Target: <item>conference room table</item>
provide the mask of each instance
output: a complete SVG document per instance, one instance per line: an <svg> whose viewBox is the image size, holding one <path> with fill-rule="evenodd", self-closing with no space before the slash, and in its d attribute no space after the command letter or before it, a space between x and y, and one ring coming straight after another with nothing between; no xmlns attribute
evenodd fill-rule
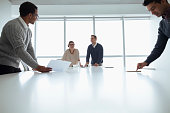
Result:
<svg viewBox="0 0 170 113"><path fill-rule="evenodd" d="M36 72L32 71L28 71L17 73L2 75L0 75L0 113L170 113L170 79L169 74L160 70L141 70L141 72L127 72L122 68L111 68L102 66L98 67L91 66L86 68L74 67L69 67L66 71L43 73Z"/></svg>

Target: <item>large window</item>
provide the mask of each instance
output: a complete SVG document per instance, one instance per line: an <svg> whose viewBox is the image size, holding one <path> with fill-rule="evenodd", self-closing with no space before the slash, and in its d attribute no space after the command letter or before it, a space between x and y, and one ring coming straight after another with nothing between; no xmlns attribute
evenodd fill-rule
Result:
<svg viewBox="0 0 170 113"><path fill-rule="evenodd" d="M35 48L35 25L31 24L29 26L30 30L31 28L32 34L32 41L31 39L32 43L33 48Z"/></svg>
<svg viewBox="0 0 170 113"><path fill-rule="evenodd" d="M90 43L91 45L90 39L92 34L97 35L98 39L97 41L103 45L104 51L104 64L109 65L109 63L114 65L124 65L122 56L126 56L126 66L136 66L136 63L141 60L143 61L150 52L152 48L150 44L150 18L125 18L103 17L84 17L86 18L80 17L64 17L61 18L41 20L41 18L36 22L36 26L29 26L32 30L33 34L32 43L33 41L33 47L35 46L36 55L40 64L45 65L49 62L50 59L60 59L67 48L68 41L75 41L75 48L79 49L81 60L84 65L85 61L84 55L86 57L87 48Z"/></svg>
<svg viewBox="0 0 170 113"><path fill-rule="evenodd" d="M122 22L119 18L119 20L111 19L106 19L102 18L104 19L96 19L95 24L95 34L96 34L98 38L98 42L102 44L104 49L104 54L105 56L122 55L123 47L122 29Z"/></svg>
<svg viewBox="0 0 170 113"><path fill-rule="evenodd" d="M151 48L150 45L150 35L151 37L150 32L151 34L150 28L151 30L150 25L150 20L136 20L132 19L134 20L125 20L125 35L126 55L147 55L149 54L151 50L149 49Z"/></svg>
<svg viewBox="0 0 170 113"><path fill-rule="evenodd" d="M67 45L69 41L74 41L75 43L75 48L77 48L79 50L80 54L80 56L85 56L86 54L88 45L91 43L90 40L91 36L93 33L93 23L92 19L84 20L86 19L80 20L82 19L75 19L71 20L71 18L69 21L69 18L66 22L66 39Z"/></svg>
<svg viewBox="0 0 170 113"><path fill-rule="evenodd" d="M64 50L64 21L38 21L36 24L36 55L39 56L61 56L63 54Z"/></svg>

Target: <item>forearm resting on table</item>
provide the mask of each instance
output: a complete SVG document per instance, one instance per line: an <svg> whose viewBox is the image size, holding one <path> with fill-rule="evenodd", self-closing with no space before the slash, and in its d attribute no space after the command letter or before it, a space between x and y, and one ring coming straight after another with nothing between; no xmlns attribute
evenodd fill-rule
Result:
<svg viewBox="0 0 170 113"><path fill-rule="evenodd" d="M15 49L16 52L19 58L28 65L32 68L35 69L39 66L38 64L32 57L24 48L25 47L19 47Z"/></svg>

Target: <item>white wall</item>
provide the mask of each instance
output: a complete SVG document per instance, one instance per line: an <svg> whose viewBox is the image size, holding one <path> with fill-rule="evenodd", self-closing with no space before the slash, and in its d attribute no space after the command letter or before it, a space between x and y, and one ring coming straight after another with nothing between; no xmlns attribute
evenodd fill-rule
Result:
<svg viewBox="0 0 170 113"><path fill-rule="evenodd" d="M0 16L1 14L0 19L0 36L1 34L2 29L6 22L10 20L11 18L11 3L7 0L0 0Z"/></svg>

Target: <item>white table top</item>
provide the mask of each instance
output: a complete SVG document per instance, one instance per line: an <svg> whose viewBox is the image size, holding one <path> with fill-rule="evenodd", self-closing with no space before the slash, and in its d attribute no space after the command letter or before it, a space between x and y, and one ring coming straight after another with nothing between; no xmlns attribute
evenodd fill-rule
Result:
<svg viewBox="0 0 170 113"><path fill-rule="evenodd" d="M0 113L170 113L170 77L168 73L162 72L158 70L145 70L140 73L132 72L125 72L122 70L115 68L94 67L82 68L71 68L66 72L60 72L40 73L31 71L4 75L0 75Z"/></svg>

